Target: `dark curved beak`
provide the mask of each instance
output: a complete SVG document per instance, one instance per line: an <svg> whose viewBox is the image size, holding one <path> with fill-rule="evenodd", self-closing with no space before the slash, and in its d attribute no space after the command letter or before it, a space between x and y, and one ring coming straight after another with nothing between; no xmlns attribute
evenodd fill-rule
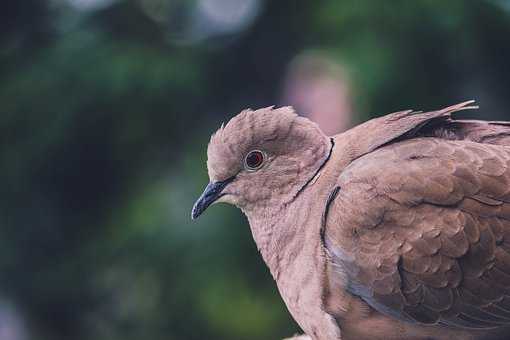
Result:
<svg viewBox="0 0 510 340"><path fill-rule="evenodd" d="M192 209L191 216L193 220L197 218L216 200L223 195L222 190L235 178L232 177L224 181L210 182L206 187L203 193L195 203Z"/></svg>

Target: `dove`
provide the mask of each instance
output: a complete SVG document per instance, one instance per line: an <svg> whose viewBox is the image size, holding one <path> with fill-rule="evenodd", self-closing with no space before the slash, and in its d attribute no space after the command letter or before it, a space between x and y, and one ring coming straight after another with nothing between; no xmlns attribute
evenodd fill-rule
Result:
<svg viewBox="0 0 510 340"><path fill-rule="evenodd" d="M506 334L510 321L510 122L456 119L451 115L458 111L477 108L472 100L438 110L427 112L401 111L373 119L335 136L326 136L315 123L296 114L291 107L244 110L211 136L207 151L207 167L210 182L192 208L192 218L196 219L212 204L223 202L237 206L246 216L259 251L268 267L288 310L305 334L294 339L332 340L369 339L485 339Z"/></svg>

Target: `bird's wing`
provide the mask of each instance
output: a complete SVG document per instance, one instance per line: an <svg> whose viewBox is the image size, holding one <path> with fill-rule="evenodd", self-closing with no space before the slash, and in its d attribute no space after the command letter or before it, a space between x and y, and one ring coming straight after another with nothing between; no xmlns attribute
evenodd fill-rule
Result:
<svg viewBox="0 0 510 340"><path fill-rule="evenodd" d="M368 154L351 163L342 173L325 210L323 232L325 244L331 257L331 275L341 277L348 290L361 298L378 311L401 319L428 324L436 323L473 328L488 328L510 324L510 147L477 143L469 141L451 141L425 137L391 144Z"/></svg>

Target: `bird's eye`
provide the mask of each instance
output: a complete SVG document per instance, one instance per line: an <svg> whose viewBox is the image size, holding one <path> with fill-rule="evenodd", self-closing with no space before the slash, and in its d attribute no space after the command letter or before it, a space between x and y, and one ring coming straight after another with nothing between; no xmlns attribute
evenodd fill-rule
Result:
<svg viewBox="0 0 510 340"><path fill-rule="evenodd" d="M256 170L261 167L264 161L265 157L265 156L263 152L258 150L255 150L250 152L246 155L244 163L245 163L245 168L248 170L252 170L250 171Z"/></svg>

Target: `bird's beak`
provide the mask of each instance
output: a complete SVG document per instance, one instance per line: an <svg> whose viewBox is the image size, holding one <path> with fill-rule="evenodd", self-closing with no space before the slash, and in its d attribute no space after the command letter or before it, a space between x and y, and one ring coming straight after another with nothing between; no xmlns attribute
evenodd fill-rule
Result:
<svg viewBox="0 0 510 340"><path fill-rule="evenodd" d="M232 177L228 179L223 181L210 182L206 187L203 193L195 203L192 209L191 216L193 220L197 218L213 203L220 197L223 195L222 192L225 187L235 178Z"/></svg>

